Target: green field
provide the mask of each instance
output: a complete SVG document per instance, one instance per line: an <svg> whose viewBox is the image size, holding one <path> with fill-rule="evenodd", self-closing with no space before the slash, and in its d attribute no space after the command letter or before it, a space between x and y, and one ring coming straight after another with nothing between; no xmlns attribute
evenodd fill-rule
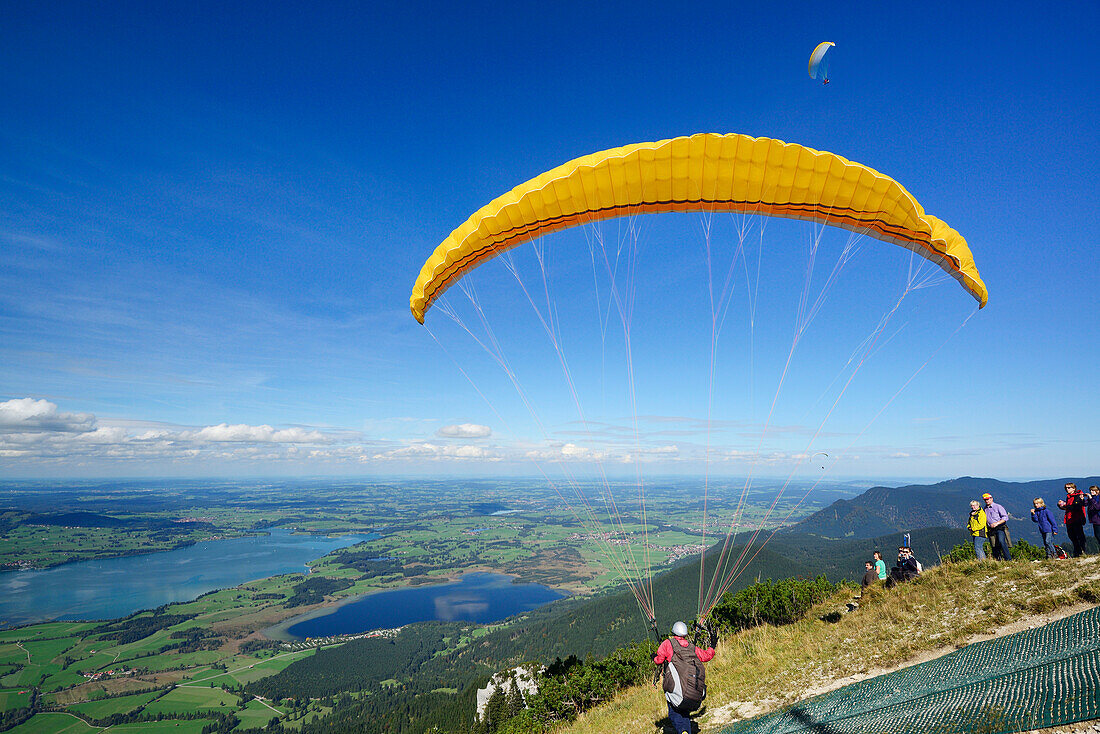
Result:
<svg viewBox="0 0 1100 734"><path fill-rule="evenodd" d="M26 707L29 703L30 693L28 689L13 689L9 690L0 690L0 711L4 711Z"/></svg>
<svg viewBox="0 0 1100 734"><path fill-rule="evenodd" d="M42 681L41 688L44 691L56 691L71 687L82 683L86 680L82 672L71 668L66 669L59 666L50 667L47 677Z"/></svg>
<svg viewBox="0 0 1100 734"><path fill-rule="evenodd" d="M271 707L263 702L255 700L249 701L245 709L234 712L241 720L240 728L260 728L266 726L271 719L276 717L283 718L283 713L271 710L279 707Z"/></svg>
<svg viewBox="0 0 1100 734"><path fill-rule="evenodd" d="M11 664L22 665L27 664L29 660L29 654L27 650L13 643L0 644L0 665L7 665Z"/></svg>
<svg viewBox="0 0 1100 734"><path fill-rule="evenodd" d="M65 713L40 713L21 725L9 730L15 734L87 734L109 730L91 726L79 719ZM166 720L158 722L145 722L115 725L108 729L113 733L123 732L127 734L200 734L204 726L210 724L209 720Z"/></svg>
<svg viewBox="0 0 1100 734"><path fill-rule="evenodd" d="M105 699L72 705L69 709L92 719L102 719L117 713L128 713L161 695L162 691L153 691L151 692Z"/></svg>
<svg viewBox="0 0 1100 734"><path fill-rule="evenodd" d="M62 667L58 664L48 664L44 665L30 664L13 673L7 675L0 679L0 686L11 688L16 687L36 686L51 675L61 673Z"/></svg>
<svg viewBox="0 0 1100 734"><path fill-rule="evenodd" d="M35 663L49 663L75 645L75 640L71 637L63 637L65 638L28 640L21 643L23 647L30 653L31 661Z"/></svg>
<svg viewBox="0 0 1100 734"><path fill-rule="evenodd" d="M100 727L94 727L70 714L62 713L39 713L24 723L9 730L14 734L81 734L102 731ZM201 727L196 731L201 732Z"/></svg>
<svg viewBox="0 0 1100 734"><path fill-rule="evenodd" d="M95 627L95 623L77 622L51 622L8 630L0 630L0 643L60 637L66 638L85 630Z"/></svg>
<svg viewBox="0 0 1100 734"><path fill-rule="evenodd" d="M219 687L205 687L197 686L176 687L160 698L145 708L145 713L153 715L160 713L168 714L195 711L220 710L226 712L232 711L239 702L238 697L228 693Z"/></svg>

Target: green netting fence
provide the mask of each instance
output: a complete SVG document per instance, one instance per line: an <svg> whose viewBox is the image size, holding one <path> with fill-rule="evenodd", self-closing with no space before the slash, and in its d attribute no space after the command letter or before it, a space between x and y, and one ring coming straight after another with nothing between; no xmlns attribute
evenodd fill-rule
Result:
<svg viewBox="0 0 1100 734"><path fill-rule="evenodd" d="M1003 638L976 643L931 661L857 683L798 703L772 714L735 724L725 729L723 734L900 734L966 732L1005 733L1062 725L1100 717L1100 606L1035 629L1023 631Z"/></svg>

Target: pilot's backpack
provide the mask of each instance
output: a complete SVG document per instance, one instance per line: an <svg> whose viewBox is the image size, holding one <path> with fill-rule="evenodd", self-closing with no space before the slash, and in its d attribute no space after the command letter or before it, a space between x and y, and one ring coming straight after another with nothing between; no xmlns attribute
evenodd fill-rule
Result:
<svg viewBox="0 0 1100 734"><path fill-rule="evenodd" d="M694 645L682 646L675 640L670 640L673 651L672 660L664 666L663 687L667 699L673 706L680 707L685 704L693 709L699 706L706 696L705 667L696 655Z"/></svg>

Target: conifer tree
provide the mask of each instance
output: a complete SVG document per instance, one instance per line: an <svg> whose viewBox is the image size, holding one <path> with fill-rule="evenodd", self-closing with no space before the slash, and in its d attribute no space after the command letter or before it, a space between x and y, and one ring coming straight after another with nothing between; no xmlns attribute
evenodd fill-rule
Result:
<svg viewBox="0 0 1100 734"><path fill-rule="evenodd" d="M488 731L490 734L498 730L499 728L508 717L507 704L507 699L502 687L497 686L487 703L486 708L486 718L488 725Z"/></svg>
<svg viewBox="0 0 1100 734"><path fill-rule="evenodd" d="M511 679L507 696L507 717L511 718L519 714L525 707L524 697L518 688L515 679Z"/></svg>

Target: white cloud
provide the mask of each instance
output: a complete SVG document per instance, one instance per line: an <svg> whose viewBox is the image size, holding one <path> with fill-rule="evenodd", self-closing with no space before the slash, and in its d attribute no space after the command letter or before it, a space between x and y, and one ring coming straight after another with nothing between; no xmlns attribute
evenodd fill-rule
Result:
<svg viewBox="0 0 1100 734"><path fill-rule="evenodd" d="M277 430L267 424L256 426L244 424L230 425L224 423L205 427L190 435L197 441L260 443L323 443L327 440L319 430L305 430L299 427Z"/></svg>
<svg viewBox="0 0 1100 734"><path fill-rule="evenodd" d="M532 450L525 452L525 458L532 461L561 462L602 462L615 459L607 453L609 452L569 443L554 445L546 448Z"/></svg>
<svg viewBox="0 0 1100 734"><path fill-rule="evenodd" d="M24 433L31 432L53 432L76 433L91 431L96 427L95 416L85 413L61 413L57 405L44 399L21 398L0 402L0 432Z"/></svg>
<svg viewBox="0 0 1100 734"><path fill-rule="evenodd" d="M791 461L793 458L797 458L801 454L791 454L780 451L765 452L747 451L735 449L728 449L724 450L714 450L711 455L713 461L740 462L748 464L757 463L767 465L779 464Z"/></svg>
<svg viewBox="0 0 1100 734"><path fill-rule="evenodd" d="M115 444L124 443L131 437L123 428L117 427L104 427L100 426L93 431L81 435L78 440L85 443L94 444Z"/></svg>
<svg viewBox="0 0 1100 734"><path fill-rule="evenodd" d="M498 450L480 446L464 445L456 446L422 442L407 445L399 448L377 453L370 458L377 461L411 460L420 461L465 461L476 460L494 462L499 462L504 458Z"/></svg>
<svg viewBox="0 0 1100 734"><path fill-rule="evenodd" d="M196 428L127 420L99 422L92 414L61 412L55 404L45 400L22 398L0 403L0 460L5 460L0 466L22 464L86 465L97 462L173 462L210 459L247 462L300 460L307 455L304 447L329 444L337 436L346 444L348 432L338 431L331 435L316 429L300 427L276 428L269 425L221 424ZM358 456L364 453L359 446Z"/></svg>
<svg viewBox="0 0 1100 734"><path fill-rule="evenodd" d="M467 423L462 424L443 426L437 430L436 435L442 438L460 438L475 439L486 438L490 436L492 432L489 426Z"/></svg>
<svg viewBox="0 0 1100 734"><path fill-rule="evenodd" d="M0 402L0 471L39 466L39 471L93 467L124 472L133 467L196 468L233 464L255 467L285 466L324 472L344 467L358 471L379 467L417 470L418 466L470 467L504 464L532 469L532 463L617 466L633 463L691 468L700 465L704 454L728 467L751 464L774 465L806 456L776 451L748 451L714 445L708 450L695 443L651 437L616 437L570 441L494 441L491 427L469 423L440 426L432 438L371 438L369 432L333 426L248 424L226 422L212 425L186 426L133 418L101 418L87 413L67 413L48 400L24 398Z"/></svg>
<svg viewBox="0 0 1100 734"><path fill-rule="evenodd" d="M620 459L621 463L634 463L665 462L676 461L681 458L680 448L676 445L667 445L645 448L640 448L631 453L625 454Z"/></svg>

